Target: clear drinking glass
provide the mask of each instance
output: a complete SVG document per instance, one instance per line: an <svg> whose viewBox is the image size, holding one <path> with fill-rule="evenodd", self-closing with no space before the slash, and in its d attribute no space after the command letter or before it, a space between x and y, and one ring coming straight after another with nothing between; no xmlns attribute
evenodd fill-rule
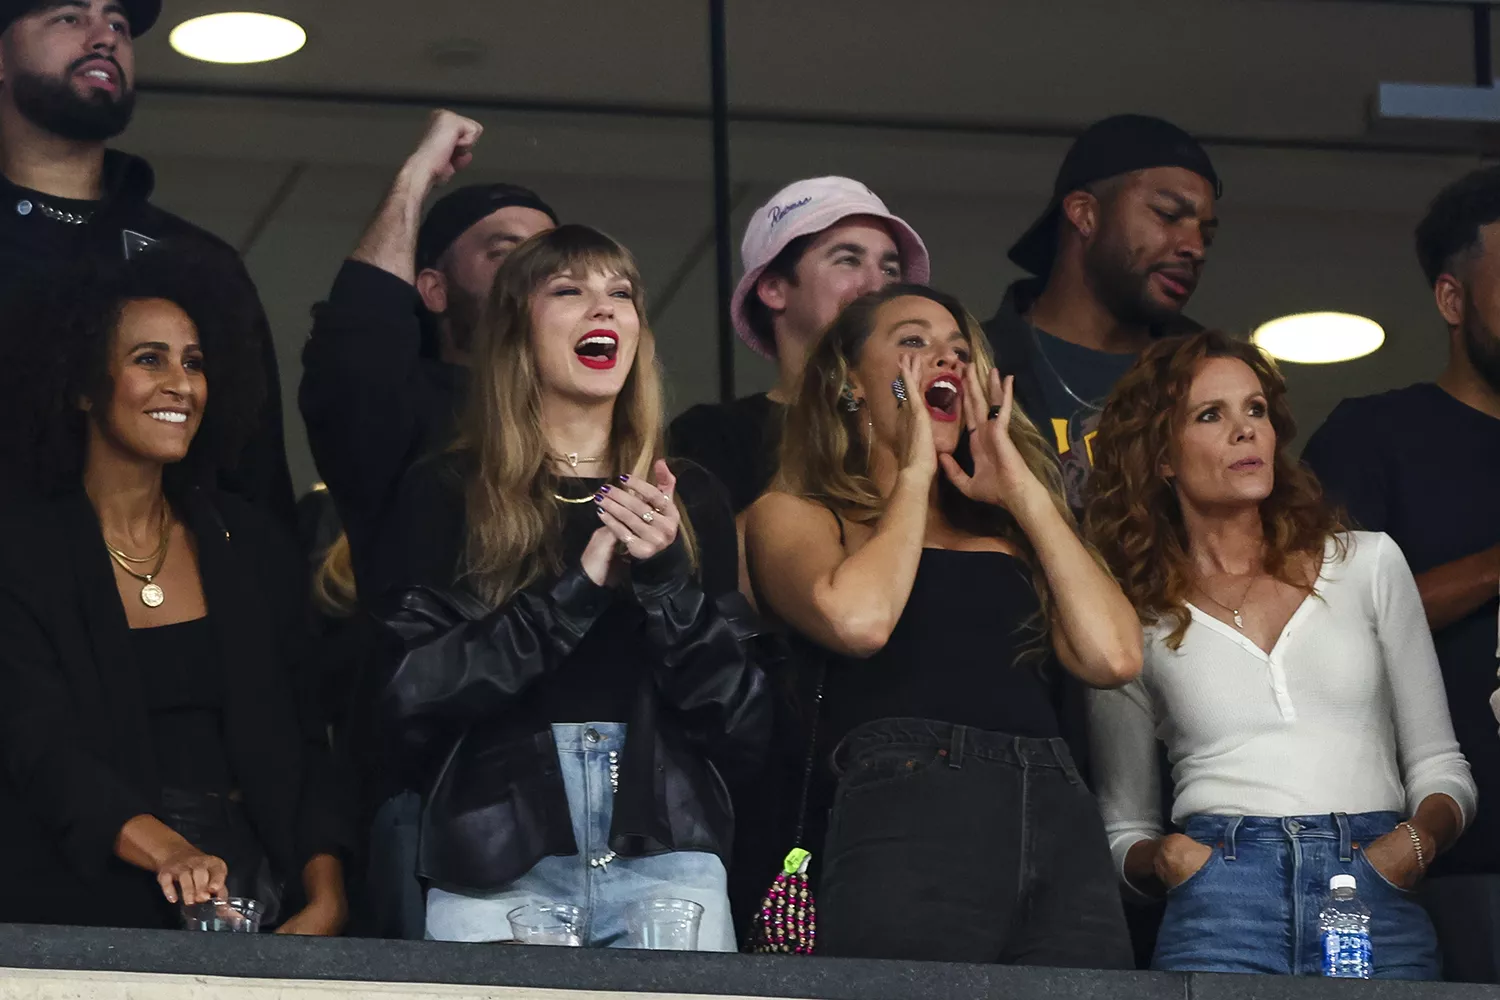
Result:
<svg viewBox="0 0 1500 1000"><path fill-rule="evenodd" d="M559 903L541 903L522 906L510 911L507 915L516 942L521 944L582 947L582 912L578 907Z"/></svg>
<svg viewBox="0 0 1500 1000"><path fill-rule="evenodd" d="M258 900L232 896L230 898L180 906L184 929L198 931L240 933L255 933L259 932L264 909Z"/></svg>
<svg viewBox="0 0 1500 1000"><path fill-rule="evenodd" d="M641 949L694 951L698 949L699 930L705 907L693 901L670 898L658 898L632 902L626 906L627 946Z"/></svg>

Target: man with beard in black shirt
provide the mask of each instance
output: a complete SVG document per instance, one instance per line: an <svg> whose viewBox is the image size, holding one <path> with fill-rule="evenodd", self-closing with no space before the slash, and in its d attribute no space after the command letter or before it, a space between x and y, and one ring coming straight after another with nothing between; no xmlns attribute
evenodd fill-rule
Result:
<svg viewBox="0 0 1500 1000"><path fill-rule="evenodd" d="M1009 259L1035 276L1011 285L996 315L985 325L1002 372L1015 375L1015 399L1059 451L1070 505L1078 513L1092 462L1091 449L1103 403L1117 381L1154 337L1198 329L1181 315L1195 289L1217 229L1214 207L1221 183L1205 150L1187 133L1162 119L1122 114L1093 124L1077 139L1062 161L1050 206L1010 250Z"/></svg>
<svg viewBox="0 0 1500 1000"><path fill-rule="evenodd" d="M1456 981L1500 982L1500 744L1489 700L1495 688L1500 579L1500 166L1472 172L1440 192L1416 232L1417 254L1448 332L1448 363L1438 381L1342 402L1310 440L1303 457L1318 475L1331 499L1343 505L1358 528L1388 533L1402 549L1415 575L1434 637L1456 735L1480 790L1477 814L1457 844L1434 863L1423 892L1440 936L1446 977Z"/></svg>
<svg viewBox="0 0 1500 1000"><path fill-rule="evenodd" d="M285 458L276 356L264 313L238 255L224 242L149 203L155 176L145 160L106 148L105 143L125 130L131 119L135 96L134 38L150 29L160 15L161 0L0 0L0 176L0 296L41 272L90 254L119 257L147 251L156 242L192 243L201 253L222 257L222 281L236 286L228 301L249 300L257 313L253 327L259 339L267 394L256 425L236 467L221 474L222 486L262 506L290 528L294 522L292 488ZM0 335L20 335L22 331L3 331L5 312L0 307Z"/></svg>

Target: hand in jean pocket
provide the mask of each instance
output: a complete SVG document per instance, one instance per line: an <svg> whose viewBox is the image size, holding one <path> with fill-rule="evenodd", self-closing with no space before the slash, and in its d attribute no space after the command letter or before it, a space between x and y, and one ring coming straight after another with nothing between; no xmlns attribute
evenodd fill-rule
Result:
<svg viewBox="0 0 1500 1000"><path fill-rule="evenodd" d="M1156 876L1169 891L1178 887L1198 873L1212 859L1213 849L1194 840L1186 835L1174 833L1162 838L1158 843L1154 865Z"/></svg>
<svg viewBox="0 0 1500 1000"><path fill-rule="evenodd" d="M1424 875L1409 833L1406 827L1399 826L1364 846L1365 858L1376 873L1398 888L1409 891L1414 890ZM1432 841L1426 834L1419 832L1425 847L1429 851Z"/></svg>

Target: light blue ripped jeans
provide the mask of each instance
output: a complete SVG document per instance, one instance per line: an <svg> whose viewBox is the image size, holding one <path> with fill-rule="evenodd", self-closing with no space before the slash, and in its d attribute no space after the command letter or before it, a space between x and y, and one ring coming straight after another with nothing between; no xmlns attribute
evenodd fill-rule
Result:
<svg viewBox="0 0 1500 1000"><path fill-rule="evenodd" d="M513 939L507 913L520 906L551 901L577 905L584 913L583 940L587 947L625 947L625 910L629 902L657 898L691 899L704 907L699 939L700 951L736 951L723 862L713 853L686 851L636 858L614 857L608 843L618 762L623 756L626 727L623 723L594 723L552 725L579 855L546 857L504 890L492 895L471 895L432 887L427 893L426 932L430 939L463 942L499 942Z"/></svg>

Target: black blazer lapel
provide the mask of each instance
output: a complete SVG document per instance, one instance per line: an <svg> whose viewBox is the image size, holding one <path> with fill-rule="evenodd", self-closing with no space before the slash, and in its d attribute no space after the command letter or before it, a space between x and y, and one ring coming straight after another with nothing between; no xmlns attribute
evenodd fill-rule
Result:
<svg viewBox="0 0 1500 1000"><path fill-rule="evenodd" d="M199 570L219 662L209 666L221 671L225 688L224 739L232 771L245 797L247 811L262 845L280 870L286 871L295 837L296 804L300 795L301 737L296 718L288 718L288 709L297 704L291 691L283 690L282 673L274 668L279 651L269 600L260 592L254 555L243 551L254 539L236 539L210 494L202 490L191 491L184 514L197 542Z"/></svg>
<svg viewBox="0 0 1500 1000"><path fill-rule="evenodd" d="M129 627L96 514L85 493L79 492L59 500L55 509L69 567L75 581L79 615L92 653L93 676L85 676L89 666L64 657L65 666L75 672L74 691L98 690L103 704L98 708L112 729L112 737L99 743L109 748L123 774L154 802L160 790L140 674L130 644Z"/></svg>

